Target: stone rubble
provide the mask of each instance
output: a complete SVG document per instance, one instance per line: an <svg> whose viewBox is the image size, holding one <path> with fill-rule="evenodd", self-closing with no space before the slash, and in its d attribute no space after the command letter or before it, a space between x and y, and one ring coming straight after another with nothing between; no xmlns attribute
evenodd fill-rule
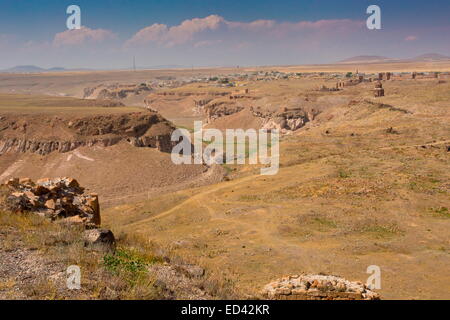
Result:
<svg viewBox="0 0 450 320"><path fill-rule="evenodd" d="M265 286L262 292L263 297L272 300L380 300L379 294L370 290L363 284L359 282L352 282L340 277L335 276L303 274L284 277Z"/></svg>
<svg viewBox="0 0 450 320"><path fill-rule="evenodd" d="M53 220L61 220L69 223L82 224L88 227L100 226L101 222L99 201L97 194L84 194L84 190L74 178L41 179L35 182L28 178L21 179L15 178L4 182L8 192L6 200L7 209L13 212L30 212Z"/></svg>

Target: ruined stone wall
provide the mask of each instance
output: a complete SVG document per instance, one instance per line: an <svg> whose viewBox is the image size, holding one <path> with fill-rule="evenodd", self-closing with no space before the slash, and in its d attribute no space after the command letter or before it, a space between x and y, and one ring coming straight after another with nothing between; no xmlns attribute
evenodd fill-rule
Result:
<svg viewBox="0 0 450 320"><path fill-rule="evenodd" d="M363 284L359 282L352 282L340 277L324 275L313 275L307 274L305 275L297 275L284 277L265 286L262 292L263 297L274 300L380 300L380 295L370 290Z"/></svg>

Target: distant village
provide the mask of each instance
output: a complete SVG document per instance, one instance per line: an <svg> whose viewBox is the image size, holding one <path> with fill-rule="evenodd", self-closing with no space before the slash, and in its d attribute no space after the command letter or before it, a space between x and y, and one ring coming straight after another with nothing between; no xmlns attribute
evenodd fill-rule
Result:
<svg viewBox="0 0 450 320"><path fill-rule="evenodd" d="M371 73L361 73L356 70L355 72L339 73L328 73L324 72L308 73L269 71L260 71L228 74L213 76L200 76L179 78L169 77L164 77L147 83L147 86L154 89L161 88L175 88L194 83L208 83L217 87L233 87L244 86L243 82L254 81L270 81L300 79L334 79L342 81L339 87L347 86L365 81L388 80L399 80L411 78L413 79L426 78L440 78L438 79L450 78L450 73L446 72L442 73L438 72L401 72Z"/></svg>

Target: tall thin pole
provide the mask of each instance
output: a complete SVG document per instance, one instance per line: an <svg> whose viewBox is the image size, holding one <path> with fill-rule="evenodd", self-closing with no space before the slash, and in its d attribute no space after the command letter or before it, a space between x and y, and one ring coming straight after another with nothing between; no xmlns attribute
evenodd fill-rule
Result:
<svg viewBox="0 0 450 320"><path fill-rule="evenodd" d="M133 70L136 71L136 65L135 56L133 56Z"/></svg>

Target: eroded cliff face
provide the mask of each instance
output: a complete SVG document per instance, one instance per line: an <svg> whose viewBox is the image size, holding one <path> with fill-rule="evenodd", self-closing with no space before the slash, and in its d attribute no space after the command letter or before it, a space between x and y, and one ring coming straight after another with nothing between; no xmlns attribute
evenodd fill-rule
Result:
<svg viewBox="0 0 450 320"><path fill-rule="evenodd" d="M106 85L102 84L97 86L85 88L83 94L83 99L104 99L119 100L124 99L130 96L139 95L143 93L147 93L153 90L144 83L140 84L112 84Z"/></svg>
<svg viewBox="0 0 450 320"><path fill-rule="evenodd" d="M51 115L24 115L20 116L6 115L0 117L0 154L8 152L30 152L43 155L53 152L67 152L83 146L98 146L107 147L125 141L137 147L145 147L156 148L163 152L171 152L173 144L171 140L171 133L175 129L172 124L156 113L145 111L144 112L86 116L88 117L73 118Z"/></svg>
<svg viewBox="0 0 450 320"><path fill-rule="evenodd" d="M171 118L178 118L180 114L190 117L201 117L209 128L216 128L221 130L229 128L248 128L272 130L277 129L283 134L290 134L300 129L310 122L331 105L336 105L334 101L321 100L314 92L306 94L288 92L284 95L282 91L268 92L258 89L231 89L223 90L216 88L203 88L198 87L197 90L189 89L183 90L179 89L175 90L156 91L147 96L144 103L149 110L156 110Z"/></svg>
<svg viewBox="0 0 450 320"><path fill-rule="evenodd" d="M281 111L277 112L264 112L258 109L251 108L253 115L264 119L262 129L272 130L276 129L284 134L295 131L301 128L311 121L320 113L314 109L310 110L298 107L300 108L285 108Z"/></svg>
<svg viewBox="0 0 450 320"><path fill-rule="evenodd" d="M277 110L269 110L257 107L250 106L250 107L241 104L225 101L220 101L218 102L212 102L205 106L203 108L207 123L213 125L217 119L229 116L240 112L245 109L249 110L253 117L261 120L261 129L273 130L276 129L283 134L288 134L301 128L311 121L313 121L320 111L314 109L301 107L293 108L285 108Z"/></svg>
<svg viewBox="0 0 450 320"><path fill-rule="evenodd" d="M204 113L206 117L206 123L213 123L215 119L231 115L240 112L245 108L241 105L238 105L234 103L226 101L215 101L209 103L202 107Z"/></svg>
<svg viewBox="0 0 450 320"><path fill-rule="evenodd" d="M289 134L303 127L309 122L313 121L321 112L322 108L312 101L295 99L292 101L287 100L281 106L261 97L244 94L238 94L225 97L205 99L197 101L195 106L197 110L205 116L206 123L213 126L217 120L231 116L235 117L235 120L239 122L239 115L235 115L245 110L242 117L246 117L247 111L261 124L260 128L270 130L277 129L283 134Z"/></svg>

